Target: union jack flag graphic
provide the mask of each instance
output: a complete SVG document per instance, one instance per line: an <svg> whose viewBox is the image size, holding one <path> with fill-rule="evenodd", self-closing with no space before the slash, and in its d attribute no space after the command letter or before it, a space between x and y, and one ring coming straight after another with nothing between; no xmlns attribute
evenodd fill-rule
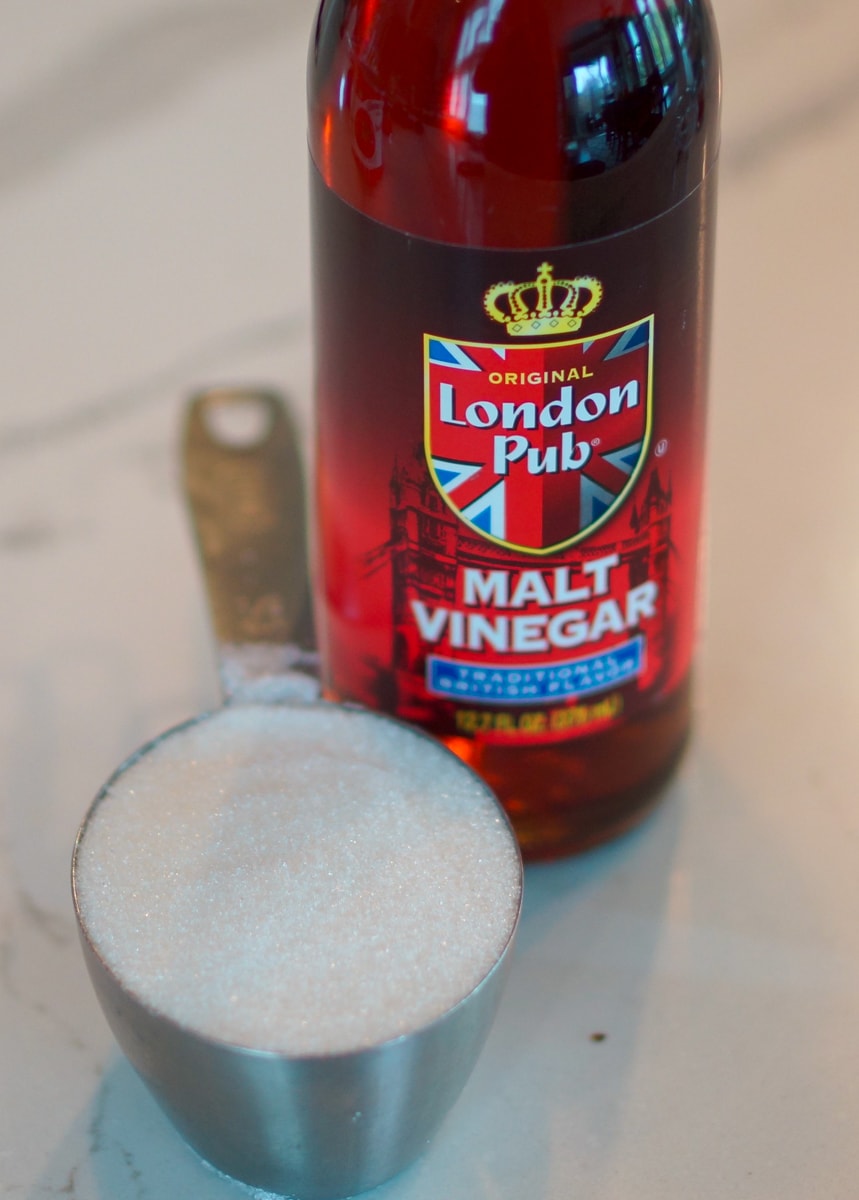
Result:
<svg viewBox="0 0 859 1200"><path fill-rule="evenodd" d="M583 540L617 510L629 493L644 464L651 436L653 317L649 317L631 325L589 339L517 346L464 342L428 335L424 339L425 395L425 449L430 471L442 498L469 527L494 542L525 553L547 554Z"/></svg>

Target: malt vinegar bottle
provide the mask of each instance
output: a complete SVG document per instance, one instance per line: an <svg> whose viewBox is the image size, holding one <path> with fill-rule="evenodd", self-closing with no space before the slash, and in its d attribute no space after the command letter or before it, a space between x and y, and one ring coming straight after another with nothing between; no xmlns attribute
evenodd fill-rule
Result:
<svg viewBox="0 0 859 1200"><path fill-rule="evenodd" d="M316 384L316 587L324 685L330 695L387 710L434 733L477 769L498 792L528 858L565 855L614 835L639 819L678 761L689 731L702 473L719 103L718 47L708 0L322 0L310 48L309 89Z"/></svg>

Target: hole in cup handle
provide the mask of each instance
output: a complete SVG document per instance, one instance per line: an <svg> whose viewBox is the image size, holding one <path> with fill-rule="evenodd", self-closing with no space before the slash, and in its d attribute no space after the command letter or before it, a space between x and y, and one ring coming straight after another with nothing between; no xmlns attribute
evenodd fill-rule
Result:
<svg viewBox="0 0 859 1200"><path fill-rule="evenodd" d="M263 445L271 434L276 418L276 398L266 391L235 389L213 389L203 394L200 406L203 424L210 438L222 448L236 451L249 450Z"/></svg>

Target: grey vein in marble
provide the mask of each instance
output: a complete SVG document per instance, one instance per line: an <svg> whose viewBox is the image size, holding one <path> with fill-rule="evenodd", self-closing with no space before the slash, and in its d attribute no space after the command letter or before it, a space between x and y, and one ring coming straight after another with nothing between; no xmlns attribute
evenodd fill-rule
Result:
<svg viewBox="0 0 859 1200"><path fill-rule="evenodd" d="M146 1186L143 1180L143 1173L137 1165L133 1152L105 1131L110 1107L109 1100L111 1086L111 1077L105 1074L95 1100L89 1128L90 1152L93 1157L103 1154L109 1145L118 1152L120 1159L127 1174L127 1180L134 1188L138 1200L142 1200L146 1193Z"/></svg>
<svg viewBox="0 0 859 1200"><path fill-rule="evenodd" d="M17 896L21 909L30 932L37 931L57 948L65 946L75 941L75 927L70 917L41 907L24 890L18 889Z"/></svg>
<svg viewBox="0 0 859 1200"><path fill-rule="evenodd" d="M785 108L774 118L749 134L725 143L723 153L726 167L729 172L738 174L757 171L774 158L792 149L795 144L812 139L824 132L835 130L852 112L859 102L859 62L853 70L842 77L829 80L828 85L813 101L804 100L801 108ZM845 147L845 153L852 159L856 156L852 140Z"/></svg>
<svg viewBox="0 0 859 1200"><path fill-rule="evenodd" d="M18 185L115 130L169 104L175 97L221 69L223 65L265 47L308 18L308 6L283 0L213 0L205 5L188 4L130 20L61 65L24 95L0 111L0 189Z"/></svg>
<svg viewBox="0 0 859 1200"><path fill-rule="evenodd" d="M41 549L54 543L61 535L60 530L49 522L38 518L21 519L0 528L0 555L9 554L17 554Z"/></svg>
<svg viewBox="0 0 859 1200"><path fill-rule="evenodd" d="M66 1018L66 1012L49 998L43 998L39 992L22 985L17 978L19 959L34 939L43 939L49 943L54 954L77 943L76 930L70 919L38 907L22 889L16 889L19 919L16 923L10 914L0 933L0 992L8 1001L20 1005L58 1033L65 1044L76 1051L86 1053L87 1047L72 1024Z"/></svg>
<svg viewBox="0 0 859 1200"><path fill-rule="evenodd" d="M166 391L187 389L189 381L217 368L218 364L242 354L267 350L292 343L304 332L305 320L302 315L273 318L216 337L135 382L74 404L62 415L52 415L41 420L0 428L0 458L20 451L42 449L120 418L158 398Z"/></svg>

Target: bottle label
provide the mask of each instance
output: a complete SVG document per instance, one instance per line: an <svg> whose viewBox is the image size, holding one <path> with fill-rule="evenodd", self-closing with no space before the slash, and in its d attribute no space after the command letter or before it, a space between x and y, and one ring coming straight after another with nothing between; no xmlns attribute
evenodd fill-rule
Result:
<svg viewBox="0 0 859 1200"><path fill-rule="evenodd" d="M651 362L653 315L630 325L585 339L514 346L463 342L427 335L424 340L426 451L429 470L444 501L471 530L509 550L538 555L562 551L589 537L621 507L639 476L646 459L651 423ZM548 289L549 304L558 289Z"/></svg>
<svg viewBox="0 0 859 1200"><path fill-rule="evenodd" d="M317 182L316 211L319 443L322 650L328 682L336 693L381 706L445 735L521 744L567 739L604 730L671 692L684 679L691 661L701 480L707 296L701 285L700 254L706 242L706 186L657 220L607 239L532 251L477 250L431 243L391 230L355 212Z"/></svg>

